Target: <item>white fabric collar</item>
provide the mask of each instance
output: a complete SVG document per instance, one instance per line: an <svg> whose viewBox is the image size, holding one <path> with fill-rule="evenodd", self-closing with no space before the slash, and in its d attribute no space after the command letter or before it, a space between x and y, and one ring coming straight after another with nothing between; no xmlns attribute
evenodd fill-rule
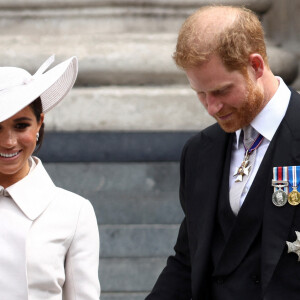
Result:
<svg viewBox="0 0 300 300"><path fill-rule="evenodd" d="M265 139L266 139L270 142L279 126L286 113L288 106L290 100L291 92L287 86L281 78L276 76L279 81L279 87L274 95L263 109L254 119L250 124L257 132L263 135ZM241 131L240 129L236 131L237 148L238 147Z"/></svg>
<svg viewBox="0 0 300 300"><path fill-rule="evenodd" d="M30 156L28 160L29 166L30 168L28 174L26 176L30 173L32 172L36 165L36 163L34 159ZM2 186L0 184L0 196L10 197L8 196L10 196L6 189Z"/></svg>
<svg viewBox="0 0 300 300"><path fill-rule="evenodd" d="M6 190L17 205L22 211L29 219L34 220L47 208L53 198L53 190L55 186L48 174L44 168L41 161L36 157L34 158L36 165L29 174L22 179L16 183L6 188Z"/></svg>

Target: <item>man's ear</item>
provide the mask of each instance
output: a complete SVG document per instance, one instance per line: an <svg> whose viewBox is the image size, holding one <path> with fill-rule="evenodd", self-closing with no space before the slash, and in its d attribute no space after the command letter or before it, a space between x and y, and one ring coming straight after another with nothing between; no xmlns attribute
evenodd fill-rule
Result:
<svg viewBox="0 0 300 300"><path fill-rule="evenodd" d="M251 71L254 75L256 79L259 79L263 75L265 67L264 61L261 55L256 53L254 53L249 56L249 65L251 69Z"/></svg>

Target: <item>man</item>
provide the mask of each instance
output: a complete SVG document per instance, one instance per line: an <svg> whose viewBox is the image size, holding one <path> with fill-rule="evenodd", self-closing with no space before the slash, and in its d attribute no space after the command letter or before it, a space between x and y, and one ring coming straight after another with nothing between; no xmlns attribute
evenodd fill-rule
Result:
<svg viewBox="0 0 300 300"><path fill-rule="evenodd" d="M287 253L286 241L294 242L296 238L295 230L300 230L300 207L287 203L281 206L273 205L272 194L277 188L272 185L274 167L300 165L300 97L295 91L291 91L279 77L275 77L269 67L266 53L263 30L258 18L248 9L225 6L208 6L200 9L186 20L180 31L174 57L176 64L184 70L191 85L209 114L215 118L217 123L207 128L188 141L182 152L180 172L181 177L180 190L180 200L185 216L180 228L175 248L175 255L168 258L167 265L159 277L152 291L146 300L211 300L300 299L300 265L296 253ZM299 185L300 176L296 178L292 185Z"/></svg>

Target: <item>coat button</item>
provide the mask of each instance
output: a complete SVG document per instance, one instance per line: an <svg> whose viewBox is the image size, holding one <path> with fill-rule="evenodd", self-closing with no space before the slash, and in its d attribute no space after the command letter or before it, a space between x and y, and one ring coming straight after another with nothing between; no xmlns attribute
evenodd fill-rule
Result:
<svg viewBox="0 0 300 300"><path fill-rule="evenodd" d="M255 275L254 276L253 274L252 279L254 282L254 283L259 284L260 283L260 279L259 276Z"/></svg>
<svg viewBox="0 0 300 300"><path fill-rule="evenodd" d="M224 282L224 278L222 277L217 277L216 279L216 283L219 284L223 284Z"/></svg>

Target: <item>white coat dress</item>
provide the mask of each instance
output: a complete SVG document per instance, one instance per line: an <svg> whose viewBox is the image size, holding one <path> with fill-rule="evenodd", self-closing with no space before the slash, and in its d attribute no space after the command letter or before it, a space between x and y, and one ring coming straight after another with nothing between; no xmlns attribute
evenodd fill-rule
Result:
<svg viewBox="0 0 300 300"><path fill-rule="evenodd" d="M96 217L92 206L89 201L76 194L55 186L39 159L34 158L37 164L33 170L25 177L5 190L0 198L0 299L11 300L63 300L98 300L100 296L100 286L98 278L99 250L99 235Z"/></svg>

